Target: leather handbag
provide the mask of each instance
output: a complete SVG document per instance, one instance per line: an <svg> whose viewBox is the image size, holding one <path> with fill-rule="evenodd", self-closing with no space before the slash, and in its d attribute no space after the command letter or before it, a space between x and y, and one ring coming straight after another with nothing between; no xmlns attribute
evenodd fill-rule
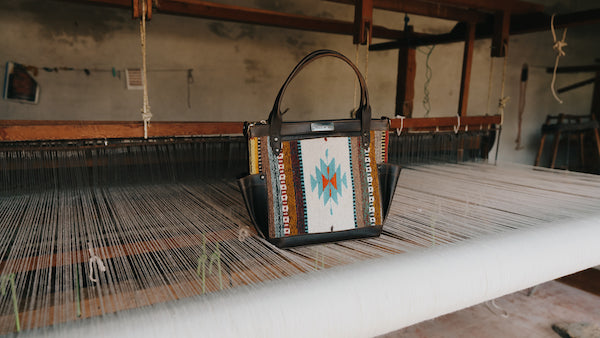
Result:
<svg viewBox="0 0 600 338"><path fill-rule="evenodd" d="M379 236L393 196L400 171L400 166L387 164L388 130L388 119L372 120L367 88L365 81L357 67L346 56L331 50L317 50L304 57L293 70L280 89L266 123L247 123L244 132L248 139L250 175L238 180L250 216L259 234L278 247L287 247ZM345 62L354 70L360 85L360 103L355 119L283 122L280 104L286 89L295 76L308 64L322 57L335 57Z"/></svg>

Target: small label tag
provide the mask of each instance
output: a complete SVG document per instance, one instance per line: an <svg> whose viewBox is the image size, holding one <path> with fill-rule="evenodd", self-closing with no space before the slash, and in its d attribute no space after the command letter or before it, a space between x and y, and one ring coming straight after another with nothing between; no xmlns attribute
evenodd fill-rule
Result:
<svg viewBox="0 0 600 338"><path fill-rule="evenodd" d="M334 123L332 122L314 122L312 123L311 124L311 131L314 132L318 132L333 131L335 130Z"/></svg>

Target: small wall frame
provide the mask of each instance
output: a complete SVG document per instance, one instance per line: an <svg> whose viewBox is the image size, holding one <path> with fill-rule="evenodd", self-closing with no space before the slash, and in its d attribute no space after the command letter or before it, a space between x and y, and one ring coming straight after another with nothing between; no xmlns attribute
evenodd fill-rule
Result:
<svg viewBox="0 0 600 338"><path fill-rule="evenodd" d="M6 65L6 71L4 85L3 98L6 100L15 101L23 103L37 104L39 100L40 88L33 74L24 65L9 61Z"/></svg>

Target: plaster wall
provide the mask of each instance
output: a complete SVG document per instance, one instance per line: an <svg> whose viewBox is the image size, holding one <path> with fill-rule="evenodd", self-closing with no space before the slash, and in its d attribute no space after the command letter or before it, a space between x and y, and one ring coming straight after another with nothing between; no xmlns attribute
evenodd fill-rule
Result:
<svg viewBox="0 0 600 338"><path fill-rule="evenodd" d="M356 50L351 37L159 14L155 14L147 29L148 79L150 103L154 121L233 121L266 119L279 88L297 61L313 49L326 48L337 50L356 60ZM40 104L32 105L0 100L0 119L127 120L141 120L142 91L126 89L124 68L140 68L141 62L138 21L130 20L130 11L58 1L14 0L0 2L0 65L12 61L41 68L37 77L41 90ZM512 98L506 108L499 154L499 160L529 164L533 163L540 136L539 130L547 114L588 114L590 109L592 88L588 86L560 95L565 102L562 106L553 99L549 89L551 77L544 69L554 63L551 33L547 32L511 36L505 81L505 95ZM291 108L285 119L347 118L355 105L353 72L337 60L321 60L301 73L288 90L281 108ZM431 116L453 116L457 111L463 43L436 46L430 58L433 75L430 86ZM358 64L367 77L372 107L376 116L394 116L397 51L367 52L363 45L359 49ZM468 115L496 114L502 79L503 59L495 59L489 105L487 105L490 63L490 40L478 40L475 44ZM352 21L353 7L317 0L297 2L272 0L236 1L220 2ZM561 59L561 65L590 65L599 55L598 39L599 25L570 28L567 34L567 56ZM527 101L523 123L522 150L514 150L517 126L517 107L521 66L526 62L530 65ZM410 15L410 22L418 32L441 33L451 30L453 22ZM418 51L414 117L425 116L425 110L422 106L426 55ZM593 0L579 1L542 1L549 12L565 13L595 7ZM375 11L375 23L400 30L404 25L403 14ZM592 74L559 75L557 88L589 78ZM45 72L42 67L73 67L76 71ZM194 82L188 86L186 69L192 69ZM120 76L112 76L113 67ZM82 69L91 70L87 76ZM4 66L0 75L4 78Z"/></svg>

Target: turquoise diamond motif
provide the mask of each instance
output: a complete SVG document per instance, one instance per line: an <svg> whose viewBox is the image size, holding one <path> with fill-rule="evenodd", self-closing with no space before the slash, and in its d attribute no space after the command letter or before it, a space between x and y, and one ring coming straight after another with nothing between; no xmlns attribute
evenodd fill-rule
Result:
<svg viewBox="0 0 600 338"><path fill-rule="evenodd" d="M319 166L315 166L315 175L310 175L311 187L311 191L317 190L319 199L323 198L323 205L327 205L329 203L330 207L330 213L333 214L332 203L338 204L338 197L342 195L342 188L347 188L347 175L341 172L341 166L336 164L335 158L332 158L327 164L328 158L328 150L326 150L325 160L321 159Z"/></svg>

